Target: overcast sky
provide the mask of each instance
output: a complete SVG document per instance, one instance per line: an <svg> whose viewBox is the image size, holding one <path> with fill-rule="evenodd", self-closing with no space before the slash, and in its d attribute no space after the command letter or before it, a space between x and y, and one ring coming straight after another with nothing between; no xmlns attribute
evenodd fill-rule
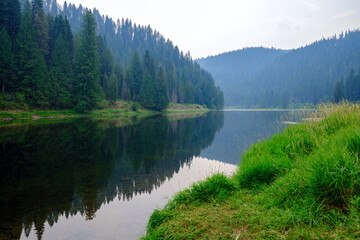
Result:
<svg viewBox="0 0 360 240"><path fill-rule="evenodd" d="M152 28L158 30L164 37L168 38L184 52L190 50L192 57L197 58L252 46L261 46L287 49L296 48L311 43L324 37L329 37L342 31L358 29L360 25L360 0L150 0L67 0L77 5L81 4L85 7L91 8L96 7L102 14L107 15L115 20L119 18L128 18L137 24L144 25L150 24ZM61 0L57 1L62 4Z"/></svg>

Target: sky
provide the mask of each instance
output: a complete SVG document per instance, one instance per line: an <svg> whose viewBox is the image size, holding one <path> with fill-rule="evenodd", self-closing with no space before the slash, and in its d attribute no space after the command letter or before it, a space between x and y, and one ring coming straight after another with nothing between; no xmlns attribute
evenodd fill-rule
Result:
<svg viewBox="0 0 360 240"><path fill-rule="evenodd" d="M77 6L81 3L83 7L96 8L104 15L112 17L115 21L119 18L130 18L135 24L149 25L161 33L166 39L168 38L184 52L190 51L193 58L199 58L239 49L258 46L291 49L304 46L322 38L330 37L341 32L360 28L360 0L150 0L67 0ZM64 4L61 0L57 3Z"/></svg>

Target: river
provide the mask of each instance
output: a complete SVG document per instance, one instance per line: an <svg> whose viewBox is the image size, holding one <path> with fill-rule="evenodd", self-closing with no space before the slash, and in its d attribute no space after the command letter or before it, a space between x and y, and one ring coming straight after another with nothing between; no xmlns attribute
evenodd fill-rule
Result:
<svg viewBox="0 0 360 240"><path fill-rule="evenodd" d="M72 120L60 123L38 124L30 124L19 126L4 126L0 128L0 239L137 239L144 234L149 217L154 209L163 207L171 196L195 182L215 172L233 173L240 162L240 156L252 145L281 131L298 117L297 112L273 111L221 111L207 113L199 117L180 119L169 118L162 116L155 116L136 121L133 125L123 126L118 120L102 120L82 119Z"/></svg>

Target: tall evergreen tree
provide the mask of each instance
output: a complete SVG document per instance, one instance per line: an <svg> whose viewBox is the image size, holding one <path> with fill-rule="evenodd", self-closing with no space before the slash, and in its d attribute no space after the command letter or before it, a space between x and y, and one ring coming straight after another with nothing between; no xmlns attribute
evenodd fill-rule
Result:
<svg viewBox="0 0 360 240"><path fill-rule="evenodd" d="M154 101L155 109L160 111L164 109L166 109L169 104L168 89L168 85L165 74L164 70L160 65L157 75L155 85L155 92Z"/></svg>
<svg viewBox="0 0 360 240"><path fill-rule="evenodd" d="M135 50L131 63L131 70L130 72L132 81L132 85L128 86L131 88L132 95L132 99L136 101L139 95L143 79L143 67L141 61L137 52Z"/></svg>
<svg viewBox="0 0 360 240"><path fill-rule="evenodd" d="M6 18L6 27L12 43L16 42L15 41L20 28L21 20L21 6L19 0L1 0L1 2L5 2L6 7L4 11L6 16L3 16L3 18Z"/></svg>
<svg viewBox="0 0 360 240"><path fill-rule="evenodd" d="M338 103L343 100L345 96L343 90L343 88L341 82L337 82L334 89L333 99L335 103Z"/></svg>
<svg viewBox="0 0 360 240"><path fill-rule="evenodd" d="M50 64L51 87L50 90L50 102L52 107L59 108L63 108L61 109L72 107L72 99L71 92L73 75L72 66L72 57L69 50L68 44L65 40L62 35L59 35L55 43L55 45L51 55Z"/></svg>
<svg viewBox="0 0 360 240"><path fill-rule="evenodd" d="M140 92L140 102L143 107L153 109L155 108L155 96L156 94L154 86L150 72L147 70L146 69L144 76L143 83Z"/></svg>
<svg viewBox="0 0 360 240"><path fill-rule="evenodd" d="M91 110L97 107L102 97L102 90L100 84L100 72L99 65L100 67L98 52L98 46L96 34L96 25L95 20L93 15L90 11L86 11L84 15L83 20L82 28L80 34L80 43L79 48L77 52L76 63L74 94L75 100L75 109L82 112Z"/></svg>
<svg viewBox="0 0 360 240"><path fill-rule="evenodd" d="M355 82L355 78L354 69L352 68L348 74L345 81L346 95L346 99L350 101L354 101L355 99L356 91Z"/></svg>
<svg viewBox="0 0 360 240"><path fill-rule="evenodd" d="M115 104L115 103L117 99L118 90L117 77L115 73L112 73L110 76L105 78L106 80L104 83L105 87L106 99L110 101L110 104Z"/></svg>
<svg viewBox="0 0 360 240"><path fill-rule="evenodd" d="M47 58L49 53L49 44L48 46L49 36L48 37L49 28L48 23L44 13L43 9L38 9L36 14L34 17L34 26L36 34L36 40L38 44L38 47L41 53L44 57L45 58Z"/></svg>
<svg viewBox="0 0 360 240"><path fill-rule="evenodd" d="M11 49L11 42L10 37L9 37L5 28L2 28L0 32L0 43L1 41L0 48L0 82L1 92L4 93L6 89L7 92L11 91L12 83L12 77L13 71L12 73L13 63L13 55Z"/></svg>
<svg viewBox="0 0 360 240"><path fill-rule="evenodd" d="M152 57L151 58L150 54L148 50L145 51L144 60L144 68L148 70L153 80L154 78L155 80L156 74L156 73L154 61Z"/></svg>
<svg viewBox="0 0 360 240"><path fill-rule="evenodd" d="M100 63L100 84L104 89L104 80L105 76L110 76L113 71L113 65L114 61L112 53L109 47L107 46L105 38L104 38L100 36L98 38L99 51Z"/></svg>
<svg viewBox="0 0 360 240"><path fill-rule="evenodd" d="M7 0L0 0L0 29L5 28L6 28L6 22L7 18L6 13L7 4Z"/></svg>
<svg viewBox="0 0 360 240"><path fill-rule="evenodd" d="M43 0L32 0L32 8L33 16L35 17L40 9L43 9Z"/></svg>
<svg viewBox="0 0 360 240"><path fill-rule="evenodd" d="M25 99L30 105L44 107L47 105L47 99L49 87L48 82L48 70L44 59L37 46L36 35L32 20L31 6L28 0L25 4L23 17L21 22L20 29L16 43L16 51L17 55L16 59L17 81L17 86L21 92L25 95Z"/></svg>
<svg viewBox="0 0 360 240"><path fill-rule="evenodd" d="M123 74L124 75L123 71L119 63L117 62L114 67L114 72L116 76L117 80L117 87L118 93L116 94L118 94L117 98L122 99L123 99L122 92L124 78Z"/></svg>

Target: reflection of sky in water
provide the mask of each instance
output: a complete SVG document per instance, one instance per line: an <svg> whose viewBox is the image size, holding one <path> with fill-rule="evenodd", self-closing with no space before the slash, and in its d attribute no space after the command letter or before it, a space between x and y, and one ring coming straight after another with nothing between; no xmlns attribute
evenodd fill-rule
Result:
<svg viewBox="0 0 360 240"><path fill-rule="evenodd" d="M238 164L241 156L251 145L270 137L276 133L280 132L291 123L301 121L302 115L307 113L300 111L259 111L229 110L224 112L224 127L216 135L212 145L201 151L201 156L204 157L232 164Z"/></svg>
<svg viewBox="0 0 360 240"><path fill-rule="evenodd" d="M235 171L236 167L235 165L223 163L215 160L209 160L205 158L196 157L190 163L183 166L171 179L167 179L164 183L150 194L149 193L139 194L135 196L130 200L116 200L104 205L96 213L96 217L90 221L85 221L84 217L80 214L67 218L64 216L59 217L58 222L51 227L46 223L43 238L44 239L133 239L137 239L144 234L148 219L154 209L163 207L167 202L169 197L173 195L180 190L189 186L193 183L205 177L217 172L224 172L229 174ZM28 239L37 239L35 231L31 231L30 235ZM26 239L23 231L21 239Z"/></svg>

